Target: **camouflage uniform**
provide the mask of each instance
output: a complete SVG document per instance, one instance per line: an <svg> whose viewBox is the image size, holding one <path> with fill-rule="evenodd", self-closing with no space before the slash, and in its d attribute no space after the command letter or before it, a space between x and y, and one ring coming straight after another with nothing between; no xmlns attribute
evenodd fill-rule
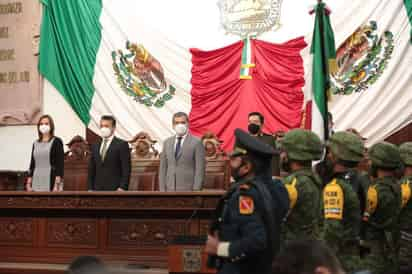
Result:
<svg viewBox="0 0 412 274"><path fill-rule="evenodd" d="M313 173L311 167L307 167L293 172L283 180L289 195L290 204L288 216L282 231L285 241L299 239L316 239L320 238L319 226L321 209L321 187L322 183L319 177ZM310 161L320 159L322 152L322 145L320 139L313 133L307 130L295 129L287 133L281 142L281 150L285 151L289 162L298 161Z"/></svg>
<svg viewBox="0 0 412 274"><path fill-rule="evenodd" d="M405 176L400 180L401 185L402 201L402 209L400 215L400 241L399 246L400 250L399 255L399 262L402 268L412 268L412 203L411 199L412 185L412 176ZM405 166L412 166L412 142L401 144L400 149L401 160Z"/></svg>
<svg viewBox="0 0 412 274"><path fill-rule="evenodd" d="M364 259L364 265L375 274L398 273L398 263L397 248L399 233L399 216L401 204L401 197L400 188L395 177L389 176L380 178L374 179L369 187L367 195L367 204L364 216L365 226L365 239L366 243L370 248L370 253ZM372 168L391 170L396 170L400 165L400 157L399 150L395 145L385 142L373 145L369 152L369 157L372 162Z"/></svg>
<svg viewBox="0 0 412 274"><path fill-rule="evenodd" d="M326 185L323 192L323 210L324 216L323 237L325 241L336 253L343 267L347 272L351 272L361 270L361 266L359 246L359 240L361 221L361 213L360 198L358 197L359 183L355 181L356 177L356 171L348 168L345 172L335 173L331 182ZM359 137L352 133L346 132L337 132L328 140L328 147L335 159L348 162L357 163L363 158L364 147L362 142Z"/></svg>

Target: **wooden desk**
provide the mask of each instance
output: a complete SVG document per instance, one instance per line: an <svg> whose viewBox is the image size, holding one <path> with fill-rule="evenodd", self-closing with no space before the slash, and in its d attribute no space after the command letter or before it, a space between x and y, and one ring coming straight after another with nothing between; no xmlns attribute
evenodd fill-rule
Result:
<svg viewBox="0 0 412 274"><path fill-rule="evenodd" d="M159 172L160 160L133 159L131 163L131 173L129 185L129 190L136 191L152 191L159 190L159 184L158 180ZM88 159L83 159L79 160L66 160L65 163L64 189L68 191L87 191L88 189L87 181L88 173ZM230 168L228 160L210 160L206 162L204 189L228 189L230 182Z"/></svg>
<svg viewBox="0 0 412 274"><path fill-rule="evenodd" d="M206 235L209 221L217 203L223 192L219 191L208 192L172 193L148 192L73 192L51 193L33 193L8 191L0 193L0 260L4 262L49 263L68 263L75 257L81 255L96 255L105 260L113 262L138 263L160 268L167 268L167 243L179 235L187 234L194 235ZM192 221L187 220L194 213Z"/></svg>

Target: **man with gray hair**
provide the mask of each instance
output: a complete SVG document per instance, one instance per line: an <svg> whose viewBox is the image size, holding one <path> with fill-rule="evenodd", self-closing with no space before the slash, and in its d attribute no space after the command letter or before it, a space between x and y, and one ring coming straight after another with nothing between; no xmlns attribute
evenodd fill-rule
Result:
<svg viewBox="0 0 412 274"><path fill-rule="evenodd" d="M204 147L200 139L195 137L189 133L189 119L187 113L180 112L173 114L173 128L176 134L165 140L163 146L163 150L160 156L159 185L160 191L197 191L201 189L204 181L205 165L205 154Z"/></svg>

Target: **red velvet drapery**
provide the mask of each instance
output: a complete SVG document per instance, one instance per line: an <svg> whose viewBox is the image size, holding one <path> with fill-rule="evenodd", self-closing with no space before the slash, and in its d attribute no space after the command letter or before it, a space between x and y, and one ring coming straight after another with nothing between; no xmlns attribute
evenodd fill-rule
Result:
<svg viewBox="0 0 412 274"><path fill-rule="evenodd" d="M261 112L265 117L265 132L272 132L279 130L286 130L300 126L303 100L302 88L304 84L304 74L303 61L299 52L307 45L302 37L281 44L274 44L255 39L251 40L252 62L257 66L250 71L251 80L243 80L239 79L243 41L236 43L220 49L209 51L204 51L197 49L191 49L192 57L192 107L190 115L190 129L193 134L200 136L209 130L215 133L223 142L223 149L229 150L233 147L234 139L233 133L236 128L247 128L248 113L255 111Z"/></svg>

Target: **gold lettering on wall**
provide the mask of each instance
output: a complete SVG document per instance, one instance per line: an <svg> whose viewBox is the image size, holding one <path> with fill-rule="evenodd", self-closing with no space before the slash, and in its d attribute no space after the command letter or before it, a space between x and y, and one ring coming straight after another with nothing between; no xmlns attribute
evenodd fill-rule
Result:
<svg viewBox="0 0 412 274"><path fill-rule="evenodd" d="M0 4L0 15L11 14L15 14L22 13L23 9L23 7L22 2L13 2L15 3Z"/></svg>
<svg viewBox="0 0 412 274"><path fill-rule="evenodd" d="M24 82L28 83L30 80L30 73L29 71L25 71L19 72L11 71L9 72L0 72L0 84L12 84L21 82L25 83Z"/></svg>
<svg viewBox="0 0 412 274"><path fill-rule="evenodd" d="M15 54L14 49L6 49L4 50L0 50L0 61L6 61L15 60Z"/></svg>
<svg viewBox="0 0 412 274"><path fill-rule="evenodd" d="M7 38L9 37L8 32L8 27L0 27L0 38Z"/></svg>

